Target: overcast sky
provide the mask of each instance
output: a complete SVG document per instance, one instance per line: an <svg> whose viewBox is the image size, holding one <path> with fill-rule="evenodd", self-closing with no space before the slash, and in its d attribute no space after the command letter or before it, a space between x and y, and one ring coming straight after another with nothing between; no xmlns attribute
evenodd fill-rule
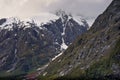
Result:
<svg viewBox="0 0 120 80"><path fill-rule="evenodd" d="M51 12L55 12L57 10L61 9L71 13L74 14L82 15L86 17L96 17L105 10L108 5L109 5L112 0L0 0L0 18L7 17L20 17L24 18L33 16L37 16L41 14L42 13Z"/></svg>

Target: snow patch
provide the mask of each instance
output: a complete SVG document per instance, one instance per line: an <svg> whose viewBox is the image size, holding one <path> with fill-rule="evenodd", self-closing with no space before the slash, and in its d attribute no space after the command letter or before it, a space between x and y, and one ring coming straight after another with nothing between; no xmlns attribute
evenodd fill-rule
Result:
<svg viewBox="0 0 120 80"><path fill-rule="evenodd" d="M63 50L64 48L64 50L68 48L68 47L65 43L63 37L62 39L61 50Z"/></svg>
<svg viewBox="0 0 120 80"><path fill-rule="evenodd" d="M79 25L83 25L85 24L81 21L84 20L79 16L74 16L73 18Z"/></svg>
<svg viewBox="0 0 120 80"><path fill-rule="evenodd" d="M47 73L46 71L43 75L43 76L47 75Z"/></svg>
<svg viewBox="0 0 120 80"><path fill-rule="evenodd" d="M39 71L45 69L47 66L48 68L49 63L45 65L44 66L37 69Z"/></svg>
<svg viewBox="0 0 120 80"><path fill-rule="evenodd" d="M60 53L53 58L52 57L52 61L53 61L57 58L63 54L63 52Z"/></svg>
<svg viewBox="0 0 120 80"><path fill-rule="evenodd" d="M62 61L60 60L62 59L58 60L58 63Z"/></svg>
<svg viewBox="0 0 120 80"><path fill-rule="evenodd" d="M86 20L90 27L91 27L94 21L94 19L88 19Z"/></svg>
<svg viewBox="0 0 120 80"><path fill-rule="evenodd" d="M15 22L16 23L20 20L17 18L9 17L11 18L7 18L5 23L4 23L1 25L0 26L1 29L8 29L9 31L12 30L13 27L12 24L13 23Z"/></svg>
<svg viewBox="0 0 120 80"><path fill-rule="evenodd" d="M41 34L42 37L44 37L44 34Z"/></svg>
<svg viewBox="0 0 120 80"><path fill-rule="evenodd" d="M17 36L17 34L14 34L14 36Z"/></svg>
<svg viewBox="0 0 120 80"><path fill-rule="evenodd" d="M68 21L70 20L68 18L67 21L65 24L64 26L63 24L63 32L61 33L62 39L61 50L64 50L68 48L68 47L65 43L63 36L65 35L66 26Z"/></svg>
<svg viewBox="0 0 120 80"><path fill-rule="evenodd" d="M66 27L65 28L64 26L63 31L61 34L62 36L65 35L65 31Z"/></svg>
<svg viewBox="0 0 120 80"><path fill-rule="evenodd" d="M59 45L59 43L57 42L55 42L53 43Z"/></svg>
<svg viewBox="0 0 120 80"><path fill-rule="evenodd" d="M43 29L40 25L39 28L40 29L42 30Z"/></svg>

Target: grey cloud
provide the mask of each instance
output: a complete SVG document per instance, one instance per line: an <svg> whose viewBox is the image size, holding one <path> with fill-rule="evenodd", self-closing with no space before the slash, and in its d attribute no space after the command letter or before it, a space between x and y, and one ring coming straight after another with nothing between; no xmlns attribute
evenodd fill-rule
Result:
<svg viewBox="0 0 120 80"><path fill-rule="evenodd" d="M63 0L65 1L59 0L58 2L51 5L50 5L49 9L50 11L54 11L58 9L60 9L64 10L68 12L70 12L74 14L80 14L86 16L95 17L99 15L99 14L103 12L110 3L112 0Z"/></svg>
<svg viewBox="0 0 120 80"><path fill-rule="evenodd" d="M109 5L112 0L0 0L0 17L4 17L19 16L19 17L32 16L38 15L42 12L53 12L59 9L61 9L74 14L79 14L89 17L96 17L105 10L105 8Z"/></svg>

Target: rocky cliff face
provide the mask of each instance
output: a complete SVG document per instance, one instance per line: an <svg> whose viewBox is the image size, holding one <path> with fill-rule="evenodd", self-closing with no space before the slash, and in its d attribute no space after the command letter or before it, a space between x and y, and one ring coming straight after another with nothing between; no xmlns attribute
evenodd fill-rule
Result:
<svg viewBox="0 0 120 80"><path fill-rule="evenodd" d="M19 74L31 71L36 69L47 63L52 60L53 57L62 52L70 45L77 36L87 31L88 25L86 21L82 19L79 20L81 20L80 22L81 24L74 20L74 18L64 13L65 14L60 14L58 19L54 20L52 20L49 22L45 24L38 25L33 21L27 21L29 22L21 21L16 18L0 19L0 72L1 74L0 75L11 74Z"/></svg>
<svg viewBox="0 0 120 80"><path fill-rule="evenodd" d="M75 41L74 41L72 45L70 45L68 49L59 57L54 61L50 63L50 64L43 73L43 76L47 75L48 80L51 79L53 79L57 77L61 77L55 80L62 80L67 79L65 80L73 79L73 80L77 78L82 79L82 78L87 79L85 78L91 79L96 78L94 79L99 79L99 78L103 79L107 79L108 78L112 80L113 79L120 79L120 39L120 0L113 0L113 1L107 9L96 19L90 30L86 33L82 35ZM60 76L64 76L62 77Z"/></svg>

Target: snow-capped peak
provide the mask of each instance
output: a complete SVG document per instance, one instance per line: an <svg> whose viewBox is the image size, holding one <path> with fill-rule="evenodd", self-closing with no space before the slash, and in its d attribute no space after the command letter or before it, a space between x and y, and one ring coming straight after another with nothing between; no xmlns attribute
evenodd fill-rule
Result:
<svg viewBox="0 0 120 80"><path fill-rule="evenodd" d="M37 16L34 16L29 19L30 20L34 20L34 22L38 25L45 24L49 22L50 22L50 20L54 21L58 19L59 17L51 13L42 13Z"/></svg>
<svg viewBox="0 0 120 80"><path fill-rule="evenodd" d="M86 22L84 18L81 16L73 15L70 13L66 13L65 11L59 10L55 13L55 14L60 17L63 23L70 20L71 19L72 19L78 23L80 25L81 25L85 26L84 22Z"/></svg>
<svg viewBox="0 0 120 80"><path fill-rule="evenodd" d="M67 22L71 19L72 19L78 23L80 25L81 25L85 26L84 21L85 20L81 18L83 17L78 16L74 16L69 13L65 13L67 12L60 10L55 13L57 14L49 13L42 13L36 16L34 16L30 18L23 19L15 17L14 19L14 17L8 18L6 18L6 22L5 22L1 25L0 26L0 30L3 29L13 30L11 29L13 28L12 24L15 23L23 22L25 26L25 29L30 27L30 24L28 24L34 22L34 24L38 26L43 26L41 25L46 24L54 22L59 19L61 19L61 20L64 26L66 23Z"/></svg>
<svg viewBox="0 0 120 80"><path fill-rule="evenodd" d="M42 26L40 25L50 23L51 19L52 21L56 21L59 17L51 13L43 13L39 14L39 15L28 18L23 19L15 17L14 19L14 17L6 18L5 17L6 21L7 22L4 22L1 26L0 24L0 29L12 29L13 28L12 23L14 23L23 22L25 26L26 25L27 25L26 28L30 27L29 24L29 23L33 23L33 21L35 25L36 24L38 26Z"/></svg>
<svg viewBox="0 0 120 80"><path fill-rule="evenodd" d="M55 14L61 18L62 22L63 23L72 18L71 14L69 13L64 12L66 11L59 10L58 11L57 10Z"/></svg>

